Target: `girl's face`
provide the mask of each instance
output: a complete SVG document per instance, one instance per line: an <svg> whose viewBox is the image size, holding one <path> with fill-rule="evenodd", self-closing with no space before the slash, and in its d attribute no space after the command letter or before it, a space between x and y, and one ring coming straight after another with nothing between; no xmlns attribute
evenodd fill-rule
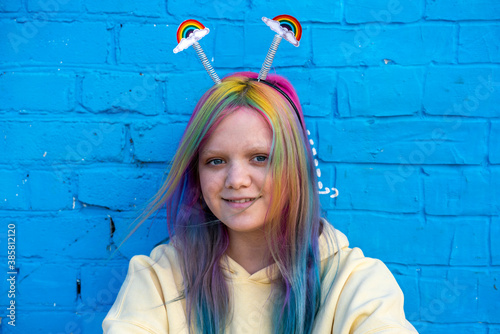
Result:
<svg viewBox="0 0 500 334"><path fill-rule="evenodd" d="M229 228L230 235L235 232L254 232L260 230L265 222L266 213L270 204L270 199L272 188L272 179L267 173L268 159L272 143L272 131L262 116L250 108L242 107L226 117L222 120L206 143L201 149L198 165L199 175L203 198L214 215Z"/></svg>

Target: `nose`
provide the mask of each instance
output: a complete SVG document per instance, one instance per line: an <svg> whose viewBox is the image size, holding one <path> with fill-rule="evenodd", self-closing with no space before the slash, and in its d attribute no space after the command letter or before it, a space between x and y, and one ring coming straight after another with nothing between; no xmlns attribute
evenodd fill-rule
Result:
<svg viewBox="0 0 500 334"><path fill-rule="evenodd" d="M238 189L250 186L251 182L251 177L250 172L248 166L238 162L234 162L230 164L225 182L225 187L232 189Z"/></svg>

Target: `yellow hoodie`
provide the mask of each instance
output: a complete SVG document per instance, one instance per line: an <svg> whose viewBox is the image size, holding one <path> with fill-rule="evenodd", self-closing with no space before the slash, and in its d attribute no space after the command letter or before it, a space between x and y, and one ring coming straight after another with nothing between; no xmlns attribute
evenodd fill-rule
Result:
<svg viewBox="0 0 500 334"><path fill-rule="evenodd" d="M313 333L319 334L328 333L339 334L356 333L417 333L412 325L406 320L403 309L403 294L393 276L381 261L365 257L359 248L349 249L347 237L324 220L324 228L319 240L322 273L325 277L322 286L322 304L314 324ZM182 289L182 278L176 252L172 245L160 245L153 250L150 256L136 256L131 259L127 276L114 304L103 322L104 333L115 334L135 333L140 334L150 333L159 334L188 333L184 299L177 300ZM229 289L233 296L231 300L233 311L232 317L226 333L245 334L271 333L271 280L267 275L267 267L251 275L235 261L226 256L222 269L227 271Z"/></svg>

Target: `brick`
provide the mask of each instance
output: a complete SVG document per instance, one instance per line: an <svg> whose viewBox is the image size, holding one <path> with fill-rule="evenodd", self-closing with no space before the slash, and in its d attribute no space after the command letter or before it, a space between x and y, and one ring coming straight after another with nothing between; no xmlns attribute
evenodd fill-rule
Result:
<svg viewBox="0 0 500 334"><path fill-rule="evenodd" d="M500 102L500 95L498 92L500 85L500 68L470 67L455 67L441 66L439 67L430 67L427 73L423 101L425 112L432 115L446 115L472 117L497 117L499 112L497 107ZM457 123L461 122L460 118L459 120L452 120Z"/></svg>
<svg viewBox="0 0 500 334"><path fill-rule="evenodd" d="M345 4L345 10L346 22L351 23L380 22L388 23L395 22L412 22L420 20L422 18L424 5L422 0L415 1L411 0L363 0L359 1L353 0L347 0Z"/></svg>
<svg viewBox="0 0 500 334"><path fill-rule="evenodd" d="M395 184L403 181L417 171L416 165L429 164L479 164L483 162L487 154L487 123L480 121L465 121L457 128L454 119L442 121L414 120L341 120L330 123L321 121L318 125L320 141L319 146L319 156L322 160L336 162L399 163L397 175L389 175Z"/></svg>
<svg viewBox="0 0 500 334"><path fill-rule="evenodd" d="M164 110L161 100L161 94L159 90L159 84L152 75L138 72L125 75L115 74L106 74L94 73L84 76L82 87L83 92L82 97L82 102L84 106L94 112L115 111L121 111L139 113L146 115L157 115Z"/></svg>
<svg viewBox="0 0 500 334"><path fill-rule="evenodd" d="M453 63L454 56L452 52L454 32L452 26L430 24L413 26L393 26L377 23L364 25L360 27L329 27L315 26L312 30L312 41L313 61L316 66L324 66L380 65L386 63L404 65L411 65L428 64L432 62L445 63Z"/></svg>
<svg viewBox="0 0 500 334"><path fill-rule="evenodd" d="M464 324L438 324L427 322L423 322L419 323L413 323L417 331L422 334L435 334L450 333L485 334L490 334L492 333L487 331L487 327L483 324L470 323Z"/></svg>
<svg viewBox="0 0 500 334"><path fill-rule="evenodd" d="M212 64L218 74L217 67L242 66L246 55L246 44L244 37L244 28L242 23L223 24L221 23L216 25L216 29L210 32L214 34L210 38L214 40L213 59ZM191 52L195 50L189 50L189 49L182 52ZM256 63L254 66L258 66Z"/></svg>
<svg viewBox="0 0 500 334"><path fill-rule="evenodd" d="M0 109L7 110L12 109L18 111L54 111L58 112L63 111L68 111L74 107L74 90L75 82L74 77L66 75L47 73L34 74L30 73L10 72L4 72L0 74L0 90L2 93L2 98L0 104ZM51 96L50 100L47 96Z"/></svg>
<svg viewBox="0 0 500 334"><path fill-rule="evenodd" d="M126 14L137 16L143 16L160 17L165 12L163 0L154 0L142 3L130 0L121 0L105 1L105 2L97 0L86 0L84 5L86 10L90 13L95 13L99 14L103 13Z"/></svg>
<svg viewBox="0 0 500 334"><path fill-rule="evenodd" d="M158 124L152 124L149 122L143 122L139 123L135 123L132 128L131 135L134 147L134 158L144 162L159 161L164 162L171 161L177 150L179 142L186 127L186 124L173 123L167 124L162 123Z"/></svg>
<svg viewBox="0 0 500 334"><path fill-rule="evenodd" d="M298 69L292 68L284 68L279 70L279 74L287 78L292 84L296 90L305 116L320 117L331 115L332 111L336 108L336 95L335 91L336 83L336 74L333 70L325 69L319 70L302 68Z"/></svg>
<svg viewBox="0 0 500 334"><path fill-rule="evenodd" d="M27 7L29 12L33 12L35 16L38 15L45 15L41 17L45 17L48 12L47 18L54 18L58 13L73 12L81 12L81 0L27 0Z"/></svg>
<svg viewBox="0 0 500 334"><path fill-rule="evenodd" d="M102 331L102 323L105 317L109 311L110 307L107 306L102 308L104 311L99 310L98 312L94 311L88 311L82 312L82 317L83 319L81 323L80 327L76 327L82 329L81 333L97 333Z"/></svg>
<svg viewBox="0 0 500 334"><path fill-rule="evenodd" d="M38 259L37 263L23 262L19 264L20 270L18 275L17 284L16 302L20 305L28 305L33 304L51 306L72 306L76 299L76 289L77 269L72 264L60 262L56 263L48 263L45 259L42 264Z"/></svg>
<svg viewBox="0 0 500 334"><path fill-rule="evenodd" d="M426 168L424 170L425 175L424 180L425 212L429 214L438 215L494 215L500 213L500 204L498 203L500 183L500 170L488 170L476 168L472 169L444 168Z"/></svg>
<svg viewBox="0 0 500 334"><path fill-rule="evenodd" d="M489 241L491 249L492 264L495 265L500 265L500 244L498 239L500 235L500 218L498 217L492 217L491 227L490 234L490 241Z"/></svg>
<svg viewBox="0 0 500 334"><path fill-rule="evenodd" d="M203 17L206 18L236 18L244 16L246 11L249 6L249 1L247 0L212 1L197 0L191 1L188 6L183 0L169 0L167 3L167 10L169 14L182 18L197 17L201 14L200 10L202 7ZM203 25L205 23L200 21Z"/></svg>
<svg viewBox="0 0 500 334"><path fill-rule="evenodd" d="M489 272L483 273L478 280L478 311L477 309L478 316L476 321L500 324L500 315L498 311L500 304L500 271L498 268L492 269Z"/></svg>
<svg viewBox="0 0 500 334"><path fill-rule="evenodd" d="M489 265L489 259L488 232L489 222L487 217L436 217L428 216L427 223L431 225L442 225L446 228L445 233L452 237L450 255L450 266L467 265L474 266Z"/></svg>
<svg viewBox="0 0 500 334"><path fill-rule="evenodd" d="M2 170L0 172L0 199L1 207L5 210L29 210L30 204L29 172Z"/></svg>
<svg viewBox="0 0 500 334"><path fill-rule="evenodd" d="M465 0L451 0L435 1L427 0L425 15L425 19L438 20L449 20L453 21L458 20L489 20L500 19L500 3L487 0L478 0L473 2Z"/></svg>
<svg viewBox="0 0 500 334"><path fill-rule="evenodd" d="M260 20L263 15L271 19L278 15L287 14L291 15L298 19L303 27L307 21L335 23L340 23L342 20L342 7L340 1L314 1L316 2L306 1L280 2L269 0L259 0L255 1L251 1L251 6L245 9L246 17L245 15L246 21L255 20L255 21Z"/></svg>
<svg viewBox="0 0 500 334"><path fill-rule="evenodd" d="M105 120L99 123L94 122L90 123L75 120L75 122L66 122L52 121L44 122L40 121L28 122L0 122L0 149L3 153L0 157L0 162L7 163L14 161L26 161L35 160L42 165L51 165L51 171L63 177L65 173L71 166L67 164L62 164L58 162L75 162L82 163L86 161L122 161L122 155L124 132L124 128L122 124L109 123Z"/></svg>
<svg viewBox="0 0 500 334"><path fill-rule="evenodd" d="M6 31L10 33L0 35L0 45L7 46L0 55L0 61L4 62L27 63L47 63L60 65L77 64L105 64L108 51L108 40L110 36L105 23L95 22L49 22L50 14L44 14L47 18L36 21L0 21L0 31ZM50 85L44 84L49 88L56 92Z"/></svg>
<svg viewBox="0 0 500 334"><path fill-rule="evenodd" d="M84 305L81 309L94 309L102 305L111 305L113 304L124 281L127 273L127 263L124 262L120 265L116 264L104 266L96 265L82 267L81 272L81 284L82 301Z"/></svg>
<svg viewBox="0 0 500 334"><path fill-rule="evenodd" d="M339 192L339 196L335 200L335 205L337 209L361 210L369 210L391 212L409 213L418 212L420 209L420 201L419 178L418 173L415 173L396 185L388 180L387 174L392 172L396 174L397 170L393 168L386 168L378 166L374 167L366 165L360 166L350 166L338 165L336 173L337 176L335 185ZM406 196L400 196L402 192Z"/></svg>
<svg viewBox="0 0 500 334"><path fill-rule="evenodd" d="M154 247L161 243L165 243L168 238L168 233L164 207L153 214L137 228L137 229L131 236L130 233L139 221L134 219L138 217L139 210L132 211L127 215L114 215L113 218L116 228L113 239L118 249L112 258L122 259L124 258L128 260L136 255L144 255L149 256ZM140 209L146 208L144 204Z"/></svg>
<svg viewBox="0 0 500 334"><path fill-rule="evenodd" d="M351 70L343 71L339 74L338 95L339 113L341 117L374 116L389 116L412 115L417 113L421 108L423 89L423 69L419 68L406 68L398 66L383 66L385 67Z"/></svg>
<svg viewBox="0 0 500 334"><path fill-rule="evenodd" d="M500 62L500 45L498 42L500 39L500 25L486 24L481 25L462 24L460 25L459 48L459 63L473 63L477 62L488 63L496 63Z"/></svg>
<svg viewBox="0 0 500 334"><path fill-rule="evenodd" d="M2 194L3 206L5 209L18 210L61 210L71 208L72 195L71 190L71 186L67 177L60 178L55 174L51 172L41 171L28 171L24 173L6 171L2 173L5 178L1 181L3 188Z"/></svg>
<svg viewBox="0 0 500 334"><path fill-rule="evenodd" d="M490 138L489 149L490 147L489 154L489 162L492 164L500 164L500 122L496 121L492 121L491 123Z"/></svg>
<svg viewBox="0 0 500 334"><path fill-rule="evenodd" d="M366 256L380 259L385 262L409 265L449 265L450 247L453 235L448 234L450 228L443 223L433 224L428 224L420 217L416 215L392 215L377 213L336 211L332 216L331 223L345 233L349 239L350 247L360 247Z"/></svg>
<svg viewBox="0 0 500 334"><path fill-rule="evenodd" d="M146 201L150 199L160 187L159 181L161 172L153 170L148 172L142 171L115 169L103 169L98 169L81 171L78 176L79 182L78 200L85 204L101 206L114 210L132 210L138 205L142 207Z"/></svg>
<svg viewBox="0 0 500 334"><path fill-rule="evenodd" d="M4 2L0 3L0 13L9 12L16 12L20 10L21 8L21 2L11 1L7 1L9 2Z"/></svg>
<svg viewBox="0 0 500 334"><path fill-rule="evenodd" d="M60 179L58 175L50 171L30 171L30 182L29 184L31 196L30 201L30 207L34 210L59 210L70 209L72 206L72 198L73 198L70 181L67 179Z"/></svg>
<svg viewBox="0 0 500 334"><path fill-rule="evenodd" d="M194 49L190 48L178 54L174 54L173 51L177 44L176 35L178 25L170 24L157 24L149 23L147 24L123 23L119 33L119 48L117 54L118 63L129 64L150 64L154 63L161 64L171 64L176 68L180 69L191 68L196 68L191 64L195 62L197 57ZM213 34L209 34L200 42L207 53L207 45L213 45ZM206 55L212 55L212 52Z"/></svg>
<svg viewBox="0 0 500 334"><path fill-rule="evenodd" d="M352 213L336 211L334 210L328 210L323 215L335 228L345 234L349 239L350 247L358 247L362 249L364 245L360 243L354 244L351 239L350 228L353 219L352 217Z"/></svg>
<svg viewBox="0 0 500 334"><path fill-rule="evenodd" d="M481 275L473 270L461 269L451 269L447 270L441 269L423 268L420 282L421 320L431 322L444 324L451 323L478 322L477 308L479 303L477 281Z"/></svg>
<svg viewBox="0 0 500 334"><path fill-rule="evenodd" d="M167 77L165 96L167 103L167 113L174 115L191 115L198 101L207 90L213 86L213 82L205 71L190 72L187 72L183 74L173 74Z"/></svg>
<svg viewBox="0 0 500 334"><path fill-rule="evenodd" d="M266 24L260 22L257 24L250 24L245 26L245 36L252 36L251 42L244 42L244 65L250 67L256 68L256 72L259 72L275 35ZM309 26L304 25L299 47L295 47L290 43L283 39L280 44L275 56L270 72L280 74L279 67L299 66L303 66L307 64L311 61L310 56L311 52L309 36ZM237 67L241 67L241 60L237 60L232 64L228 64Z"/></svg>
<svg viewBox="0 0 500 334"><path fill-rule="evenodd" d="M18 225L23 237L18 239L17 247L22 257L31 258L57 259L60 261L66 260L73 261L81 259L100 259L108 257L110 253L107 249L110 239L110 227L109 218L105 215L88 216L74 211L70 213L62 211L57 211L49 215L45 214L18 216L9 219L18 221ZM43 240L49 241L57 238L57 242L39 242Z"/></svg>

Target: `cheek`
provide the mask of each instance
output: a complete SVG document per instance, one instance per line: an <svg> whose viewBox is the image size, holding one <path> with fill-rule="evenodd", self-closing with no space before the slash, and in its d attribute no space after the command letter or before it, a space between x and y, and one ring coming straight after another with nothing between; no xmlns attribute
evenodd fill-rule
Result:
<svg viewBox="0 0 500 334"><path fill-rule="evenodd" d="M199 176L200 178L200 185L202 193L205 198L209 198L215 195L219 190L220 186L219 187L219 182L216 176L212 173L205 173L201 172Z"/></svg>
<svg viewBox="0 0 500 334"><path fill-rule="evenodd" d="M273 190L273 181L272 183L271 179L267 179L264 185L264 192L269 195L270 194L272 194Z"/></svg>
<svg viewBox="0 0 500 334"><path fill-rule="evenodd" d="M202 192L205 192L206 187L207 189L208 180L210 179L208 174L204 167L205 166L198 166L198 174L199 182Z"/></svg>
<svg viewBox="0 0 500 334"><path fill-rule="evenodd" d="M263 188L264 191L268 193L269 193L272 191L274 183L273 184L273 179L270 172L268 173L263 173L263 175L261 177L261 183L260 183Z"/></svg>

